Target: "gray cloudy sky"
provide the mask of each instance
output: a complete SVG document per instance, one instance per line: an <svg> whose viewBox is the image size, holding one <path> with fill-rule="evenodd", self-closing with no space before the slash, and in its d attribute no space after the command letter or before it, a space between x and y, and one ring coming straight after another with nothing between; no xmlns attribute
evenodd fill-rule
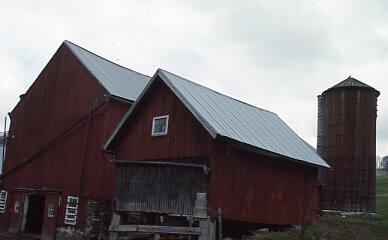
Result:
<svg viewBox="0 0 388 240"><path fill-rule="evenodd" d="M381 91L378 110L377 154L382 155L388 154L388 109L386 92L388 92L388 1L327 1L178 1L70 1L38 1L0 0L0 112L3 116L15 106L21 93L25 92L52 56L64 39L69 40L126 67L151 75L160 67L219 91L260 107L276 112L304 139L315 146L316 142L316 96L326 89L351 75Z"/></svg>

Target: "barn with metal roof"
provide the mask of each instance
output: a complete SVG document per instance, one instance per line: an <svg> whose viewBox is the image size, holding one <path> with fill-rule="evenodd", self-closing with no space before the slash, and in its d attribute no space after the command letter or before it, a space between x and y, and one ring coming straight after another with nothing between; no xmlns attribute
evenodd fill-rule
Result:
<svg viewBox="0 0 388 240"><path fill-rule="evenodd" d="M275 113L248 104L222 94L159 68L152 78L121 66L65 40L33 83L10 113L11 123L1 181L0 204L0 230L15 233L23 232L40 234L41 239L72 239L76 237L95 238L99 235L103 239L108 238L108 226L112 219L111 232L130 229L143 232L164 232L169 231L202 237L215 231L215 219L222 219L227 222L274 225L302 224L305 219L315 220L317 205L317 176L319 168L329 168L326 162ZM117 212L128 217L125 221L140 220L144 225L121 226L124 222L117 221ZM115 212L111 220L113 205ZM171 229L167 224L175 224Z"/></svg>
<svg viewBox="0 0 388 240"><path fill-rule="evenodd" d="M116 183L114 196L116 211L125 212L129 215L135 212L159 215L182 216L196 216L199 198L205 198L210 218L221 212L224 220L243 223L285 225L302 224L308 214L314 222L318 203L317 188L317 176L319 168L331 167L275 113L248 104L222 94L159 68L137 100L124 117L105 145L105 150L115 154L117 170ZM119 231L126 228L119 225L111 227ZM153 179L151 186L148 179Z"/></svg>

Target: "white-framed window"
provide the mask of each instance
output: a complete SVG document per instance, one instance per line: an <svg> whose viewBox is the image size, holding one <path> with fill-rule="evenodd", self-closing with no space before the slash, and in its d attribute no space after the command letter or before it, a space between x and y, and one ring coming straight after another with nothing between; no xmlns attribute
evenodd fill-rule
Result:
<svg viewBox="0 0 388 240"><path fill-rule="evenodd" d="M0 213L5 213L6 209L7 193L7 191L3 190L1 190L0 193Z"/></svg>
<svg viewBox="0 0 388 240"><path fill-rule="evenodd" d="M161 116L153 117L152 126L152 136L160 136L167 135L168 131L169 114L164 116Z"/></svg>
<svg viewBox="0 0 388 240"><path fill-rule="evenodd" d="M48 207L47 213L47 217L51 218L54 217L54 204L49 204Z"/></svg>
<svg viewBox="0 0 388 240"><path fill-rule="evenodd" d="M67 198L67 202L65 216L65 224L74 225L76 225L77 215L78 206L79 198L77 197L72 196L68 196Z"/></svg>
<svg viewBox="0 0 388 240"><path fill-rule="evenodd" d="M19 213L20 204L19 201L15 201L14 207L14 211L15 213Z"/></svg>

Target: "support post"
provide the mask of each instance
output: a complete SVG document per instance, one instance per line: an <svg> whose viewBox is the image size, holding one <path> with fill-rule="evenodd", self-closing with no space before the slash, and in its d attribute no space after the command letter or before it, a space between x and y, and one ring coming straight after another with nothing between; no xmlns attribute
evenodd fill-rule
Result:
<svg viewBox="0 0 388 240"><path fill-rule="evenodd" d="M218 239L221 240L223 239L223 235L222 222L222 212L220 208L217 209L217 214L218 230Z"/></svg>
<svg viewBox="0 0 388 240"><path fill-rule="evenodd" d="M112 217L111 223L110 226L115 226L119 225L121 220L121 216L116 212L113 212ZM119 233L118 232L114 232L110 231L109 234L109 240L117 240L118 238Z"/></svg>
<svg viewBox="0 0 388 240"><path fill-rule="evenodd" d="M154 240L160 240L160 233L155 233L154 236Z"/></svg>

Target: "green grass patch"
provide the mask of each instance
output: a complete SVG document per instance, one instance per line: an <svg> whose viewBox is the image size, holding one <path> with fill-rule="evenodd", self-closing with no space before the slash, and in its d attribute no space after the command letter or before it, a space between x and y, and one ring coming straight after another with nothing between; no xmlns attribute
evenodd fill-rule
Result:
<svg viewBox="0 0 388 240"><path fill-rule="evenodd" d="M376 186L376 212L381 215L382 215L382 220L381 218L380 224L388 229L388 172L386 171L377 171ZM387 240L388 238L388 232L387 234Z"/></svg>
<svg viewBox="0 0 388 240"><path fill-rule="evenodd" d="M326 214L323 216L318 218L317 224L307 227L303 239L308 240L361 240L365 239L372 240L388 240L388 172L378 171L377 173L376 190L376 211L379 216L377 217L363 216L348 216L344 217L338 214ZM290 240L299 240L299 231L293 229L283 232L267 232L269 233L256 232L246 238L252 240L273 240L277 239L281 240L285 239Z"/></svg>

